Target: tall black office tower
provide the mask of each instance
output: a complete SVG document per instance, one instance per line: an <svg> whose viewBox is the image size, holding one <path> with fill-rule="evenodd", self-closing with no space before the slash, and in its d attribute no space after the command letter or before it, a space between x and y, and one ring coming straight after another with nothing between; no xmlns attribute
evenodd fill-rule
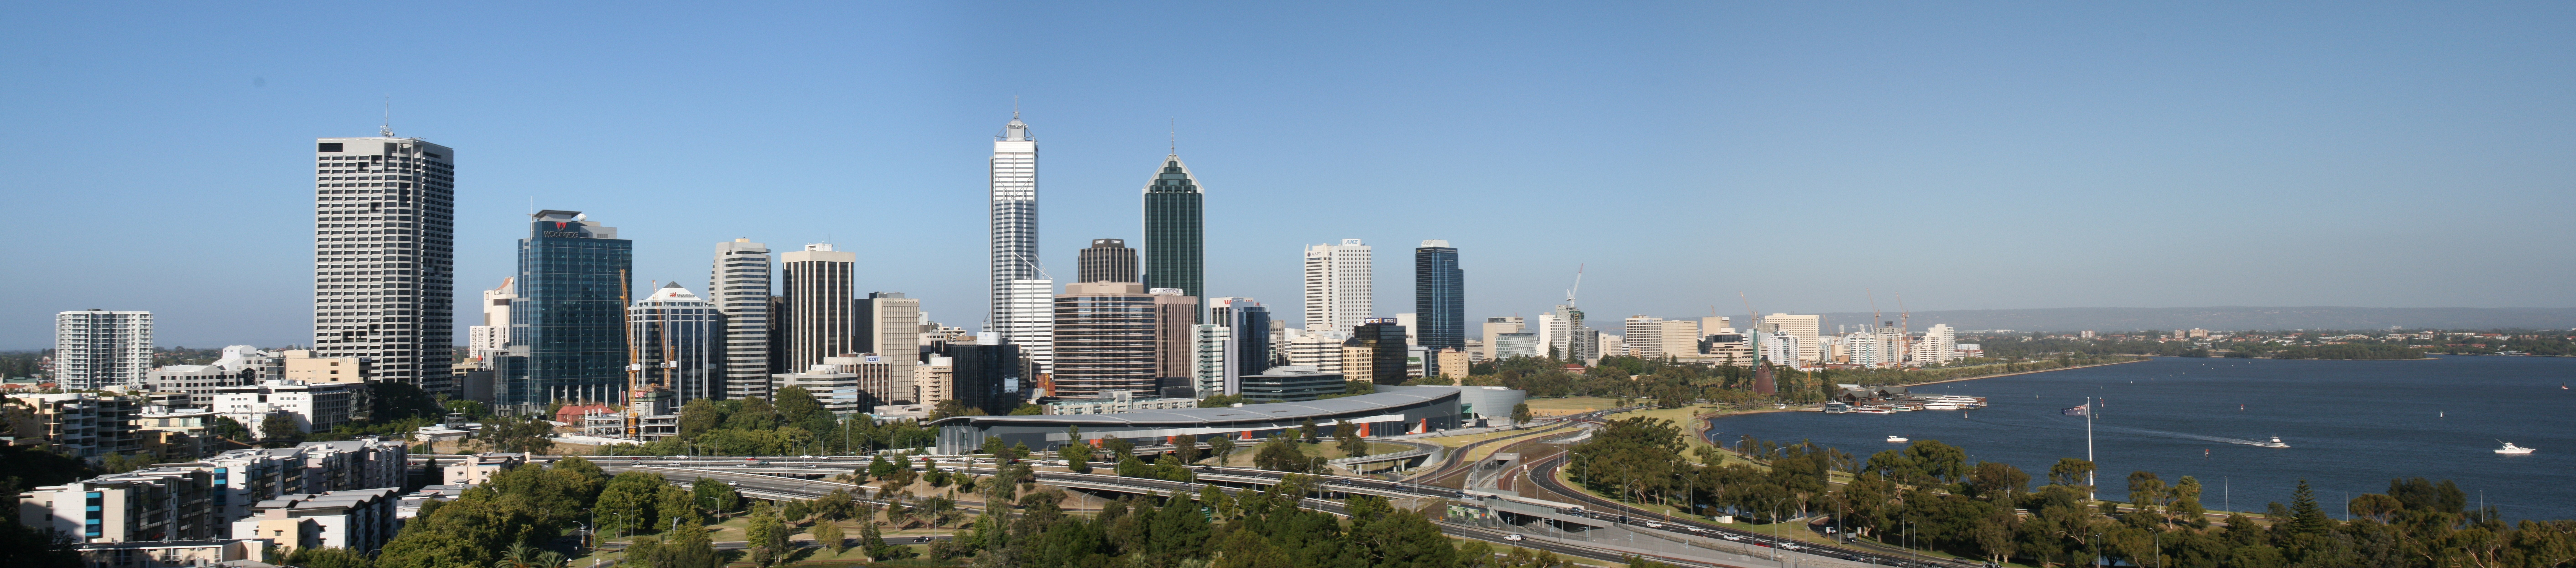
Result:
<svg viewBox="0 0 2576 568"><path fill-rule="evenodd" d="M1174 154L1168 156L1157 174L1144 190L1144 240L1145 262L1143 280L1147 288L1178 288L1184 295L1204 298L1204 242L1202 193L1184 164ZM1193 322L1206 323L1205 310L1199 309Z"/></svg>
<svg viewBox="0 0 2576 568"><path fill-rule="evenodd" d="M1464 349L1466 319L1463 303L1463 270L1458 267L1458 251L1445 240L1425 240L1416 251L1416 336L1420 344L1434 352L1445 349ZM1426 357L1428 361L1437 357Z"/></svg>
<svg viewBox="0 0 2576 568"><path fill-rule="evenodd" d="M1083 283L1100 282L1114 282L1131 283L1138 282L1138 261L1135 249L1128 248L1123 239L1104 239L1093 239L1091 246L1080 251L1078 281Z"/></svg>

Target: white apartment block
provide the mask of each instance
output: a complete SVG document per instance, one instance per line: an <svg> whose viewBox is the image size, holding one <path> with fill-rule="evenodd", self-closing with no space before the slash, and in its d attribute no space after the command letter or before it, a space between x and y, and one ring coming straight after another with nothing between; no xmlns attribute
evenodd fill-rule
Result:
<svg viewBox="0 0 2576 568"><path fill-rule="evenodd" d="M1343 373L1343 344L1348 334L1312 333L1300 333L1288 339L1284 347L1288 366L1310 366L1317 373L1338 374Z"/></svg>
<svg viewBox="0 0 2576 568"><path fill-rule="evenodd" d="M481 314L481 324L469 327L468 353L480 354L489 351L505 350L508 346L510 334L510 312L512 303L517 297L514 281L516 277L506 277L497 288L482 291Z"/></svg>
<svg viewBox="0 0 2576 568"><path fill-rule="evenodd" d="M1371 248L1358 239L1342 239L1339 244L1309 245L1304 251L1304 299L1305 329L1310 333L1320 332L1349 333L1368 318L1373 307L1372 262Z"/></svg>
<svg viewBox="0 0 2576 568"><path fill-rule="evenodd" d="M270 358L278 356L247 345L226 346L220 359L208 365L168 365L152 371L146 376L145 385L151 392L176 392L190 394L189 406L202 408L212 405L214 388L253 384L262 378Z"/></svg>
<svg viewBox="0 0 2576 568"><path fill-rule="evenodd" d="M200 540L218 537L210 493L211 475L202 469L185 467L158 467L104 476L62 485L37 487L16 496L18 500L17 520L28 527L57 532L84 543L117 543L147 541Z"/></svg>
<svg viewBox="0 0 2576 568"><path fill-rule="evenodd" d="M271 436L263 430L265 420L269 415L284 414L293 420L299 432L327 431L349 420L363 383L332 383L285 379L263 381L258 384L217 389L213 410L240 423L262 439Z"/></svg>
<svg viewBox="0 0 2576 568"><path fill-rule="evenodd" d="M740 399L765 396L768 392L772 317L770 305L772 270L770 251L765 244L752 242L747 237L717 244L706 299L722 317L723 398Z"/></svg>
<svg viewBox="0 0 2576 568"><path fill-rule="evenodd" d="M380 137L318 138L315 155L313 311L314 349L320 357L365 357L376 361L382 379L412 384L435 393L452 393L454 203L453 150L416 138L398 138L387 128Z"/></svg>
<svg viewBox="0 0 2576 568"><path fill-rule="evenodd" d="M1764 329L1764 335L1777 334L1797 337L1799 341L1798 360L1804 362L1816 362L1822 360L1819 339L1824 317L1817 315L1794 315L1782 313L1775 313L1761 318L1760 324ZM1770 352L1766 350L1764 354L1766 359L1770 359Z"/></svg>
<svg viewBox="0 0 2576 568"><path fill-rule="evenodd" d="M231 536L238 539L268 539L284 553L306 547L345 548L362 554L380 548L393 537L398 527L397 511L402 486L282 495L253 504L250 516L233 521L229 525Z"/></svg>
<svg viewBox="0 0 2576 568"><path fill-rule="evenodd" d="M143 406L138 398L90 393L10 395L10 399L31 409L26 421L17 423L19 441L38 441L65 455L81 458L97 458L109 454L129 454L142 449L141 439L132 422Z"/></svg>
<svg viewBox="0 0 2576 568"><path fill-rule="evenodd" d="M1232 328L1224 325L1203 324L1192 326L1192 374L1194 386L1198 398L1239 392L1239 371L1232 362L1233 335Z"/></svg>
<svg viewBox="0 0 2576 568"><path fill-rule="evenodd" d="M1914 343L1912 356L1914 364L1927 366L1945 364L1958 358L1955 338L1956 330L1944 324L1935 324L1927 329L1923 336Z"/></svg>
<svg viewBox="0 0 2576 568"><path fill-rule="evenodd" d="M1796 354L1812 349L1800 336L1784 334L1761 334L1759 354L1761 359L1775 364L1797 369L1804 369L1808 367L1806 360Z"/></svg>
<svg viewBox="0 0 2576 568"><path fill-rule="evenodd" d="M153 357L153 315L147 311L109 311L91 310L58 312L56 326L55 371L57 380L65 390L98 390L113 386L132 385L142 383L151 368Z"/></svg>

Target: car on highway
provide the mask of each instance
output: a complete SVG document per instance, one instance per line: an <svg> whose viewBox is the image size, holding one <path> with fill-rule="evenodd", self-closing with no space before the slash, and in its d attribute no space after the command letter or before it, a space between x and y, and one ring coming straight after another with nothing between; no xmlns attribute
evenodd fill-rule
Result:
<svg viewBox="0 0 2576 568"><path fill-rule="evenodd" d="M1665 526L1661 523L1656 521L1647 521L1645 524L1648 528L1659 529L1663 528Z"/></svg>
<svg viewBox="0 0 2576 568"><path fill-rule="evenodd" d="M932 537L927 536L915 537L914 542L919 543L925 543L933 541Z"/></svg>
<svg viewBox="0 0 2576 568"><path fill-rule="evenodd" d="M669 462L666 466L675 467L679 467L685 464L682 462Z"/></svg>
<svg viewBox="0 0 2576 568"><path fill-rule="evenodd" d="M1743 537L1730 533L1720 533L1721 538L1726 540L1739 542L1743 541Z"/></svg>
<svg viewBox="0 0 2576 568"><path fill-rule="evenodd" d="M1505 540L1518 542L1526 540L1526 536L1516 533L1506 535Z"/></svg>
<svg viewBox="0 0 2576 568"><path fill-rule="evenodd" d="M801 455L797 458L804 459L817 459L816 456L810 455Z"/></svg>

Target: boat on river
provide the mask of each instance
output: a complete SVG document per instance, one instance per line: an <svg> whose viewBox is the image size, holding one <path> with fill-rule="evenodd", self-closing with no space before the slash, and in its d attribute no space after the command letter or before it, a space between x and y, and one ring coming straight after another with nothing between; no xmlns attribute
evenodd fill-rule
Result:
<svg viewBox="0 0 2576 568"><path fill-rule="evenodd" d="M2495 449L2493 453L2508 455L2528 455L2534 452L2536 448L2529 448L2519 447L2512 443L2499 441L2502 445L2502 447Z"/></svg>
<svg viewBox="0 0 2576 568"><path fill-rule="evenodd" d="M2278 436L2271 436L2269 442L2261 445L2262 447L2273 448L2290 448L2291 446L2282 441Z"/></svg>
<svg viewBox="0 0 2576 568"><path fill-rule="evenodd" d="M1891 435L1891 436L1886 437L1886 442L1891 443L1906 443L1910 441L1908 438L1900 436Z"/></svg>

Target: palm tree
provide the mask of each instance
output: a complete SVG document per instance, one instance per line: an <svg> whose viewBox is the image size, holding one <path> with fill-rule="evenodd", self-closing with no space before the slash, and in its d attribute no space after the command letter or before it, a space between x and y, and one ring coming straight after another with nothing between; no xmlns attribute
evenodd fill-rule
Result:
<svg viewBox="0 0 2576 568"><path fill-rule="evenodd" d="M494 564L495 568L540 568L537 563L537 550L520 543L514 543L507 550L503 557Z"/></svg>
<svg viewBox="0 0 2576 568"><path fill-rule="evenodd" d="M559 552L553 551L546 551L537 555L536 562L539 568L563 568L567 565L569 560L566 556Z"/></svg>

